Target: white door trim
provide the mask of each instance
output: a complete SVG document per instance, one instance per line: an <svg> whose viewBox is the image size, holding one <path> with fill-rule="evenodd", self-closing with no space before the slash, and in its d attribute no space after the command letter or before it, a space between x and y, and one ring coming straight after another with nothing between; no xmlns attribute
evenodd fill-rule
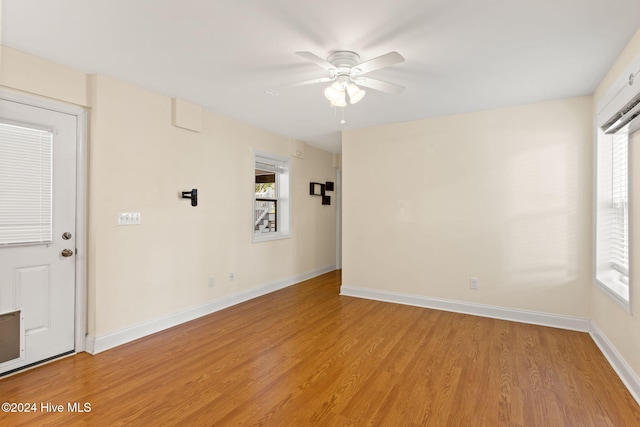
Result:
<svg viewBox="0 0 640 427"><path fill-rule="evenodd" d="M75 351L80 352L85 350L87 315L86 299L87 293L86 279L87 253L86 219L87 211L86 206L87 198L87 111L83 107L9 89L0 86L0 99L51 110L76 116L77 122L76 161L77 165L76 182L76 245L77 251L75 263L76 267L75 288Z"/></svg>
<svg viewBox="0 0 640 427"><path fill-rule="evenodd" d="M336 269L342 270L342 168L338 168L336 171L336 240Z"/></svg>

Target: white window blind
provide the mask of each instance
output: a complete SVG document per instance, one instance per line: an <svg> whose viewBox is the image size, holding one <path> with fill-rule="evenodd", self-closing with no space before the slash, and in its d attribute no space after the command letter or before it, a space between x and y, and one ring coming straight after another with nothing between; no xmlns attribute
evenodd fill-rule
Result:
<svg viewBox="0 0 640 427"><path fill-rule="evenodd" d="M629 278L629 249L628 196L628 142L627 129L623 128L620 132L613 135L612 146L612 198L613 220L611 226L612 248L612 268L620 273L620 280L628 286Z"/></svg>
<svg viewBox="0 0 640 427"><path fill-rule="evenodd" d="M281 173L286 171L286 163L281 161L265 159L263 158L257 158L255 162L255 168L261 170L271 172Z"/></svg>
<svg viewBox="0 0 640 427"><path fill-rule="evenodd" d="M0 123L0 245L44 243L52 242L52 162L53 134L49 131L7 123Z"/></svg>

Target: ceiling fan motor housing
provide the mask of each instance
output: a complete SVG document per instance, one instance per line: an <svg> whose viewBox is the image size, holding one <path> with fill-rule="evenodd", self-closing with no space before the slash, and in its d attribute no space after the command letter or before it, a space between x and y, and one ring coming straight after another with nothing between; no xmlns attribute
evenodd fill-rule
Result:
<svg viewBox="0 0 640 427"><path fill-rule="evenodd" d="M342 76L346 77L347 81L356 75L360 74L355 66L360 63L360 58L357 53L350 51L336 51L327 56L327 61L336 67L335 72L332 72L333 76L331 76L340 78Z"/></svg>

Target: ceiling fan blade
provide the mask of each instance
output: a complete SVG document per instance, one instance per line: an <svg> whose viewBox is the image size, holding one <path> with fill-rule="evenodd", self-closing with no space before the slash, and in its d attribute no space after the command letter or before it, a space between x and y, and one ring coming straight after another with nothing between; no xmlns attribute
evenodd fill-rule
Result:
<svg viewBox="0 0 640 427"><path fill-rule="evenodd" d="M359 74L364 74L375 70L393 65L399 63L404 62L404 58L396 51L393 51L388 53L364 62L357 65L353 68L359 70Z"/></svg>
<svg viewBox="0 0 640 427"><path fill-rule="evenodd" d="M323 59L312 53L307 51L298 51L300 52L295 52L295 54L316 64L328 71L332 72L336 70L335 66Z"/></svg>
<svg viewBox="0 0 640 427"><path fill-rule="evenodd" d="M377 90L383 92L395 94L398 94L403 92L405 88L402 86L386 82L379 80L366 77L359 77L354 80L355 84Z"/></svg>
<svg viewBox="0 0 640 427"><path fill-rule="evenodd" d="M320 78L289 84L278 86L280 88L285 88L296 87L313 84L319 83L328 82L335 80L335 78L325 77L324 78Z"/></svg>

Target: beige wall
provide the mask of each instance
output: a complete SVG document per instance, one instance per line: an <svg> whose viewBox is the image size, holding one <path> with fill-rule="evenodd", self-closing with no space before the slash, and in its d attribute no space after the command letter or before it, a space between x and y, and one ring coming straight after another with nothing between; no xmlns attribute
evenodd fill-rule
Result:
<svg viewBox="0 0 640 427"><path fill-rule="evenodd" d="M1 46L0 79L0 85L45 97L83 106L88 106L87 93L87 75L81 72L19 51L5 46Z"/></svg>
<svg viewBox="0 0 640 427"><path fill-rule="evenodd" d="M309 181L336 179L331 154L306 146L305 158L292 160L292 238L252 244L253 149L287 156L290 140L209 112L204 113L201 134L171 126L171 99L103 76L92 78L92 100L90 166L90 288L94 292L95 332L98 336L262 285L335 264L335 205L323 206L308 194ZM142 212L142 226L117 227L116 218L118 211ZM177 194L198 187L199 205L194 209L187 200L180 200ZM216 287L207 286L207 277L216 277ZM231 271L236 275L232 283L228 276Z"/></svg>
<svg viewBox="0 0 640 427"><path fill-rule="evenodd" d="M638 283L640 279L640 258L639 254L640 242L640 172L640 132L636 132L632 140L631 161L630 171L631 175L631 225L632 229L631 242L631 248L633 252L631 260L631 306L633 314L629 314L595 286L591 288L592 296L592 318L594 322L604 333L612 344L636 374L640 378L640 319L638 315L640 311L640 287ZM638 30L609 71L595 93L594 98L595 103L606 91L620 74L640 52L640 30Z"/></svg>
<svg viewBox="0 0 640 427"><path fill-rule="evenodd" d="M525 310L588 318L591 279L592 121L592 97L581 97L531 105L395 124L345 132L343 142L343 285ZM480 278L480 291L470 290L469 277Z"/></svg>
<svg viewBox="0 0 640 427"><path fill-rule="evenodd" d="M317 197L308 196L309 181L336 181L332 154L306 145L304 159L292 158L292 237L285 240L251 243L253 172L253 149L288 156L290 143L288 139L224 117L205 111L201 134L172 126L172 99L101 75L89 76L5 47L0 85L90 107L89 131L88 306L88 334L96 338L254 288L335 265L335 205L322 206ZM117 226L117 212L142 212L142 224L138 226ZM179 200L178 192L199 189L199 205L194 209L187 200ZM209 289L207 279L215 276L216 286ZM236 273L232 283L227 276L230 272Z"/></svg>

